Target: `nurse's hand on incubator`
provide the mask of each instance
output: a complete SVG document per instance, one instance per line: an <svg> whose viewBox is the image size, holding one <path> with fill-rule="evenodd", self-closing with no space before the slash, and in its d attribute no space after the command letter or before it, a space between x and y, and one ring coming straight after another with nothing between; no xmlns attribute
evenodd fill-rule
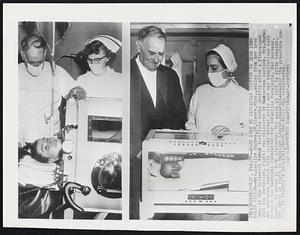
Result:
<svg viewBox="0 0 300 235"><path fill-rule="evenodd" d="M75 87L70 90L68 96L67 94L67 99L72 98L74 98L76 100L82 100L86 98L86 92L82 87L78 86Z"/></svg>
<svg viewBox="0 0 300 235"><path fill-rule="evenodd" d="M219 125L211 129L212 134L219 136L223 136L229 134L231 132L229 128L225 126Z"/></svg>

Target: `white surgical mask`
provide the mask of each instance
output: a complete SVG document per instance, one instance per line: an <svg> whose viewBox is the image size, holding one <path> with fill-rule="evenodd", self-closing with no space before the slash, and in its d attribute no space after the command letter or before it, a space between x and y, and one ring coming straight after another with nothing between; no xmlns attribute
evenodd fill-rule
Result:
<svg viewBox="0 0 300 235"><path fill-rule="evenodd" d="M223 85L226 81L227 79L224 78L222 74L226 69L219 72L209 73L208 72L208 77L211 83L214 87L219 87Z"/></svg>
<svg viewBox="0 0 300 235"><path fill-rule="evenodd" d="M103 68L103 65L101 64L89 64L89 66L91 70L95 75L99 75L99 74L103 73L104 68L106 67Z"/></svg>
<svg viewBox="0 0 300 235"><path fill-rule="evenodd" d="M44 62L40 64L40 65L36 67L34 66L29 63L28 62L26 57L24 53L22 51L21 54L23 59L26 65L27 72L33 76L36 77L40 75L41 74L44 67L46 55L46 51L45 50L44 57Z"/></svg>
<svg viewBox="0 0 300 235"><path fill-rule="evenodd" d="M44 63L43 63L37 67L33 66L28 63L27 64L27 69L28 73L29 73L33 76L35 77L40 75L41 74L43 69Z"/></svg>

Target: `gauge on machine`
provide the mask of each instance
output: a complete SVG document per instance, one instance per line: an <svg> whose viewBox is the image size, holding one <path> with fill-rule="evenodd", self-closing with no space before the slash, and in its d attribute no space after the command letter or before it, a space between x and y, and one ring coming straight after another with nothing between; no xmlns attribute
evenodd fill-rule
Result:
<svg viewBox="0 0 300 235"><path fill-rule="evenodd" d="M121 153L109 153L99 158L96 162L92 170L91 177L92 184L97 193L105 197L112 198L121 198L122 194L121 189L122 184L121 181Z"/></svg>

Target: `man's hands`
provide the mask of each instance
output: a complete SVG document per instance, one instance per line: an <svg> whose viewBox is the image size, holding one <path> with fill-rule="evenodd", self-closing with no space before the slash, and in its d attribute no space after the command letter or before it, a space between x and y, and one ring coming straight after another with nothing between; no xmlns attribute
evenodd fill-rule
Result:
<svg viewBox="0 0 300 235"><path fill-rule="evenodd" d="M86 98L86 92L82 87L78 86L75 87L70 90L68 95L67 98L73 98L77 100L82 100Z"/></svg>

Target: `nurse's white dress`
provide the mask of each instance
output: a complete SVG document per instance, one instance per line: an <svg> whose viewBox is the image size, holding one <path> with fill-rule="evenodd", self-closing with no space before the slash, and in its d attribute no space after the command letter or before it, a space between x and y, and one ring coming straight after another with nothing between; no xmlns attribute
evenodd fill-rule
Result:
<svg viewBox="0 0 300 235"><path fill-rule="evenodd" d="M102 76L98 76L94 75L91 71L88 71L84 74L79 76L77 80L77 85L81 86L86 92L87 93L87 97L92 97L115 98L122 98L123 92L127 89L124 89L122 75L121 73L118 73L109 67L108 66L106 72Z"/></svg>
<svg viewBox="0 0 300 235"><path fill-rule="evenodd" d="M188 120L186 123L186 129L202 132L210 132L215 126L220 125L228 127L231 132L248 132L249 115L248 117L249 109L249 95L247 90L231 81L226 87L220 88L216 88L208 84L202 85L198 87L191 99L188 114Z"/></svg>
<svg viewBox="0 0 300 235"><path fill-rule="evenodd" d="M193 96L190 103L188 115L188 120L186 123L186 129L202 132L210 132L212 128L218 125L226 126L233 132L248 132L249 95L247 90L239 86L233 82L230 82L225 88L216 88L208 84L202 85L198 87ZM236 221L240 220L240 214L230 214L226 213L220 214L215 214L202 213L198 214L187 214L188 219L199 220L219 220Z"/></svg>

